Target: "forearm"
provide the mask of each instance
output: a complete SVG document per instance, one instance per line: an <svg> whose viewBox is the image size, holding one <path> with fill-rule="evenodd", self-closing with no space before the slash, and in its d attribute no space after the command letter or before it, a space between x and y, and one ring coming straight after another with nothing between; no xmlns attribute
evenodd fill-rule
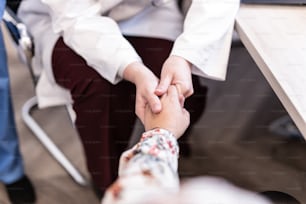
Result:
<svg viewBox="0 0 306 204"><path fill-rule="evenodd" d="M231 38L236 14L237 14L239 6L239 0L218 0L212 1L196 0L198 1L193 1L187 14L184 24L184 32L179 36L175 42L171 55L179 56L187 60L193 65L193 73L201 76L215 78L224 79L226 71L227 60L231 42Z"/></svg>
<svg viewBox="0 0 306 204"><path fill-rule="evenodd" d="M134 166L141 166L137 164L138 160L133 157L142 156L146 155L152 159L148 160L148 164L155 164L157 161L166 163L169 168L174 172L177 172L177 168L179 148L175 137L172 133L167 130L159 128L155 128L144 133L141 138L139 143L138 143L129 151L123 154L121 160L122 161L119 170L119 176L125 174L129 168L129 167ZM129 157L128 162L124 162Z"/></svg>
<svg viewBox="0 0 306 204"><path fill-rule="evenodd" d="M131 82L135 84L136 86L139 82L141 85L141 81L142 83L143 79L146 79L146 76L150 75L154 75L153 74L142 62L132 62L124 69L122 73L122 77L126 80Z"/></svg>
<svg viewBox="0 0 306 204"><path fill-rule="evenodd" d="M167 192L175 192L178 190L179 184L177 173L177 167L178 153L179 151L176 139L169 131L162 129L153 129L155 130L148 131L143 134L140 142L131 149L123 153L120 160L119 177L115 183L107 190L103 203L124 203L128 201L136 204L141 201L145 197ZM118 189L120 189L119 195L118 197ZM116 191L116 197L114 192L114 191Z"/></svg>
<svg viewBox="0 0 306 204"><path fill-rule="evenodd" d="M117 83L121 78L118 74L118 70L123 70L130 64L136 61L142 61L134 49L126 39L122 35L117 23L113 19L101 15L102 4L98 1L70 0L63 1L53 0L42 0L49 8L49 12L52 22L53 31L61 35L68 46L85 59L87 63L106 79L112 83Z"/></svg>

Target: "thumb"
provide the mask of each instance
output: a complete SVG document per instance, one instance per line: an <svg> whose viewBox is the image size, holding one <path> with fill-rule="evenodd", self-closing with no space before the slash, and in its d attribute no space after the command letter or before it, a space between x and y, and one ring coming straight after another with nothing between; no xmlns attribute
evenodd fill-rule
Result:
<svg viewBox="0 0 306 204"><path fill-rule="evenodd" d="M179 101L179 97L178 92L176 86L172 85L170 87L169 85L168 91L168 93L167 91L169 97L174 101Z"/></svg>
<svg viewBox="0 0 306 204"><path fill-rule="evenodd" d="M179 101L182 108L184 107L185 99L186 98L182 95L179 95Z"/></svg>
<svg viewBox="0 0 306 204"><path fill-rule="evenodd" d="M169 75L163 76L162 74L161 79L155 91L155 94L159 96L161 96L166 93L170 85L171 81L171 77Z"/></svg>
<svg viewBox="0 0 306 204"><path fill-rule="evenodd" d="M162 107L161 101L160 100L157 96L153 94L154 95L150 95L147 99L147 101L153 113L159 113L161 111Z"/></svg>

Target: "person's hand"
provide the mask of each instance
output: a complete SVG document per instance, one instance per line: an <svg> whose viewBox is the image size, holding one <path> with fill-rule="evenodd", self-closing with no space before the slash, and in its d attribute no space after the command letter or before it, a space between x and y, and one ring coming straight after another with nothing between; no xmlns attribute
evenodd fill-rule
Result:
<svg viewBox="0 0 306 204"><path fill-rule="evenodd" d="M186 98L192 95L194 90L193 89L191 70L191 65L189 62L182 58L177 56L170 56L165 62L163 65L161 74L161 78L158 86L155 91L155 95L161 96L166 93L166 92L170 85L175 85L178 89L180 97L184 97Z"/></svg>
<svg viewBox="0 0 306 204"><path fill-rule="evenodd" d="M190 116L187 110L183 108L182 104L179 100L178 90L177 90L176 86L171 85L166 93L161 97L161 101L163 108L161 112L156 114L152 112L148 105L144 116L144 125L146 131L150 130L154 128L162 128L172 132L177 139L183 134L189 125L190 121Z"/></svg>
<svg viewBox="0 0 306 204"><path fill-rule="evenodd" d="M136 114L142 122L143 124L144 122L144 114L147 104L148 104L150 108L153 113L157 113L161 111L162 107L161 103L159 98L154 92L158 84L158 78L145 66L142 63L138 62L134 62L127 66L123 73L123 78L135 84L136 86L136 99L135 110Z"/></svg>

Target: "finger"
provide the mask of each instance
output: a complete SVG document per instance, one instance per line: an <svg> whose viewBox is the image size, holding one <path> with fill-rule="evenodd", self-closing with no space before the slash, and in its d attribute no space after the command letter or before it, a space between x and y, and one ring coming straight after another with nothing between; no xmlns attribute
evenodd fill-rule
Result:
<svg viewBox="0 0 306 204"><path fill-rule="evenodd" d="M181 107L184 107L185 97L183 95L179 95L179 100Z"/></svg>
<svg viewBox="0 0 306 204"><path fill-rule="evenodd" d="M183 95L181 85L179 84L175 84L175 86L179 95Z"/></svg>
<svg viewBox="0 0 306 204"><path fill-rule="evenodd" d="M187 98L190 97L192 94L193 96L194 90L192 86L191 89L190 89L183 95Z"/></svg>
<svg viewBox="0 0 306 204"><path fill-rule="evenodd" d="M169 104L170 102L169 106L170 105L177 108L182 106L181 105L180 103L178 91L177 92L176 86L172 85L170 86L169 87L167 93L167 97L166 101L167 99Z"/></svg>
<svg viewBox="0 0 306 204"><path fill-rule="evenodd" d="M145 114L150 113L152 113L151 109L149 105L150 104L146 104L145 109Z"/></svg>
<svg viewBox="0 0 306 204"><path fill-rule="evenodd" d="M187 98L188 97L192 95L194 91L193 89L193 85L191 85L193 84L189 85L185 83L179 82L178 82L175 84L179 94L182 95Z"/></svg>
<svg viewBox="0 0 306 204"><path fill-rule="evenodd" d="M176 86L170 85L172 86L169 86L167 93L172 99L179 99L177 84Z"/></svg>
<svg viewBox="0 0 306 204"><path fill-rule="evenodd" d="M164 78L163 76L163 74L161 78L161 79L155 91L155 94L159 96L160 96L166 93L171 83L171 77L168 75L167 74Z"/></svg>
<svg viewBox="0 0 306 204"><path fill-rule="evenodd" d="M185 97L182 93L181 88L182 87L178 84L175 85L175 86L178 92L179 96L179 101L181 105L181 107L184 107Z"/></svg>
<svg viewBox="0 0 306 204"><path fill-rule="evenodd" d="M162 109L162 105L160 99L158 98L159 97L153 94L152 93L149 97L148 95L147 102L149 105L153 113L159 113Z"/></svg>

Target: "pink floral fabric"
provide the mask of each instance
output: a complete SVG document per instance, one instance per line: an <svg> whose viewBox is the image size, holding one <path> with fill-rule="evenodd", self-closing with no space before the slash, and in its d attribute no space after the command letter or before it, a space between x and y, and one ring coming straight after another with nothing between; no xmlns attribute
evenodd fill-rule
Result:
<svg viewBox="0 0 306 204"><path fill-rule="evenodd" d="M104 204L109 204L114 203L118 204L122 203L127 204L131 203L132 204L143 203L146 199L148 203L153 197L159 197L163 194L176 193L179 188L179 181L177 173L179 148L175 137L167 130L157 128L143 133L140 142L131 149L123 153L120 160L119 173L119 179L108 189L102 202Z"/></svg>
<svg viewBox="0 0 306 204"><path fill-rule="evenodd" d="M156 129L143 133L140 142L131 149L123 153L120 160L119 177L116 182L109 187L102 201L102 204L184 204L270 204L272 203L257 194L237 187L223 179L211 177L200 177L184 182L179 190L179 181L177 172L179 148L175 137L167 130L156 128Z"/></svg>

